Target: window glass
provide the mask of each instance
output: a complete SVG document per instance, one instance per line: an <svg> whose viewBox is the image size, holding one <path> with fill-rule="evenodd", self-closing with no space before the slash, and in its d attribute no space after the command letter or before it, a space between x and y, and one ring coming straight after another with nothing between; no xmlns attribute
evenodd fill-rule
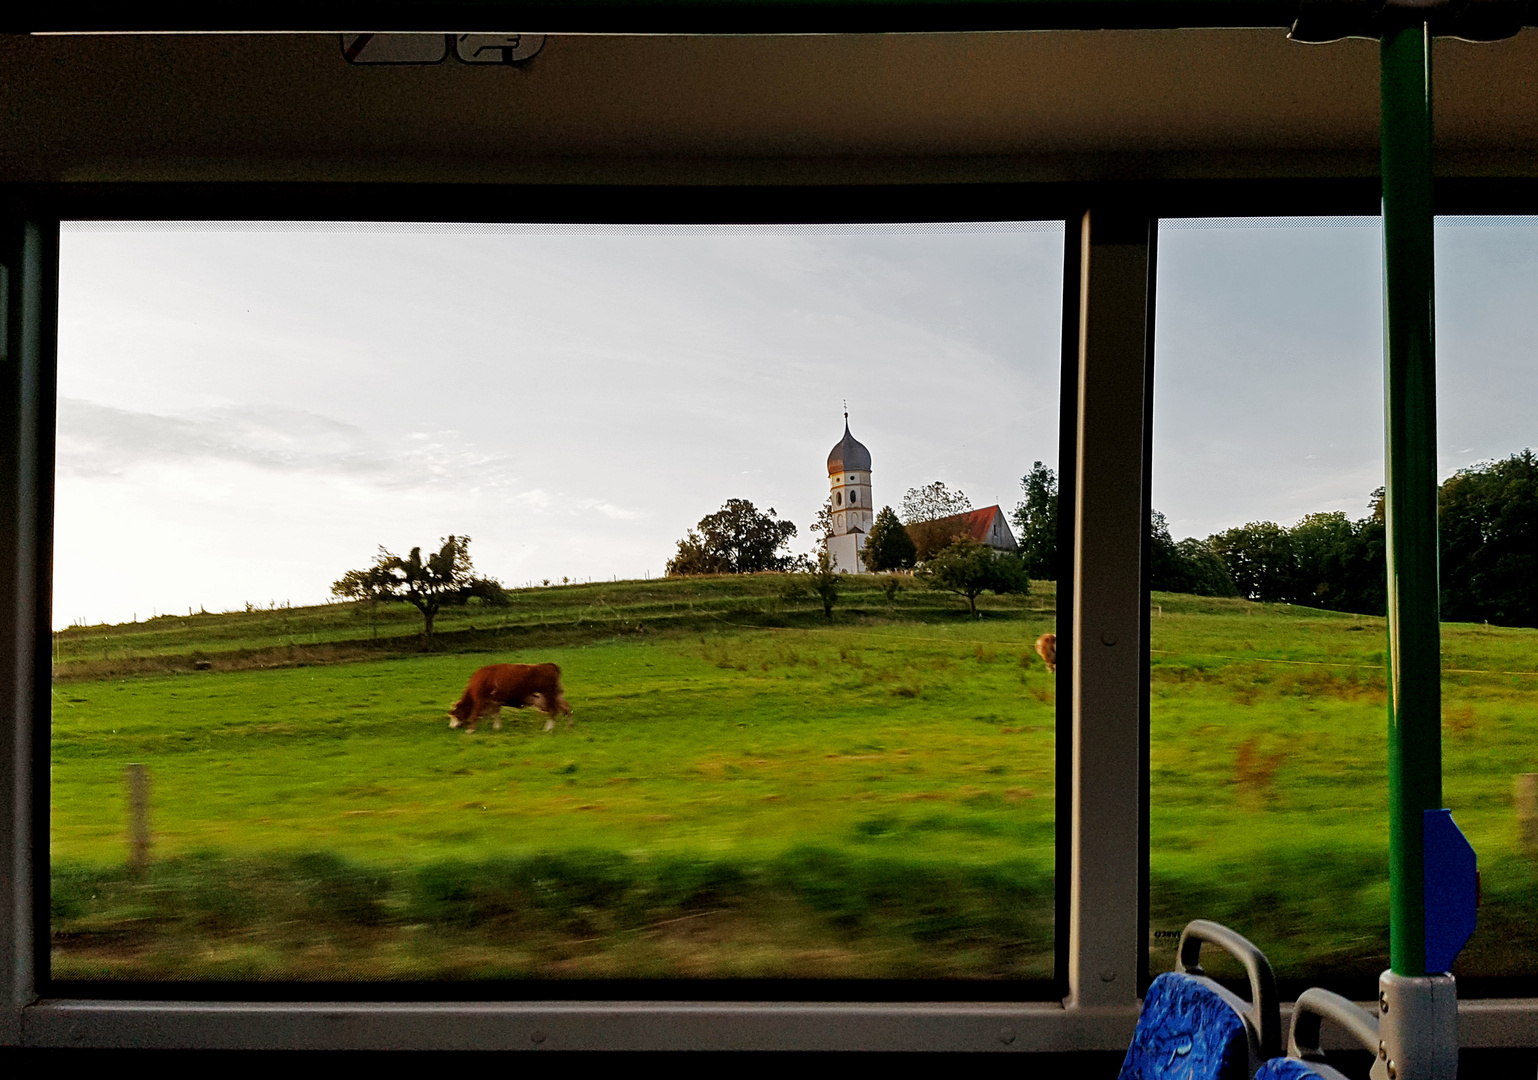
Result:
<svg viewBox="0 0 1538 1080"><path fill-rule="evenodd" d="M1279 221L1180 221L1161 225L1157 328L1151 686L1151 970L1168 970L1178 929L1192 917L1218 918L1248 936L1268 954L1285 984L1332 983L1367 994L1387 962L1387 800L1383 522L1378 490L1383 482L1381 236L1377 218ZM1538 331L1530 299L1538 283L1538 228L1523 220L1441 219L1437 229L1444 799L1479 853L1485 890L1479 929L1455 969L1466 993L1499 986L1481 978L1533 974L1538 965L1533 842L1532 773L1538 772L1537 577L1514 567L1538 544L1538 469L1531 460L1538 389L1529 346Z"/></svg>
<svg viewBox="0 0 1538 1080"><path fill-rule="evenodd" d="M50 843L54 980L365 980L669 978L1043 979L1052 976L1054 683L1030 645L1054 624L1053 552L1038 546L1010 588L968 595L967 573L914 575L915 537L933 566L954 538L909 527L954 513L958 498L1015 512L1025 476L1050 477L1057 437L1062 225L708 228L66 223L62 236ZM829 514L827 479L851 476L840 456L867 454L875 524L856 536ZM1054 537L1051 500L1035 499L1021 536Z"/></svg>
<svg viewBox="0 0 1538 1080"><path fill-rule="evenodd" d="M1482 881L1479 927L1454 970L1466 991L1478 988L1472 980L1538 976L1538 766L1538 572L1538 423L1538 367L1533 364L1533 342L1538 340L1538 218L1463 218L1437 219L1439 524L1442 607L1444 801L1478 852ZM1491 992L1511 992L1498 981L1490 982Z"/></svg>
<svg viewBox="0 0 1538 1080"><path fill-rule="evenodd" d="M1383 584L1373 492L1383 483L1380 233L1377 219L1165 221L1160 225L1155 368L1150 694L1150 971L1169 970L1180 928L1192 918L1216 919L1252 939L1286 981L1374 980L1386 964L1387 874Z"/></svg>

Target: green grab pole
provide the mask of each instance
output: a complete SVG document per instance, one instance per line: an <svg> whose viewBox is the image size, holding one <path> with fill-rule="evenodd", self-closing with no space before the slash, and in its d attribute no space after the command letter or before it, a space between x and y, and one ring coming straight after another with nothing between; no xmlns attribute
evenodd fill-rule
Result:
<svg viewBox="0 0 1538 1080"><path fill-rule="evenodd" d="M1381 39L1382 181L1386 427L1386 477L1390 868L1390 968L1399 976L1425 976L1425 927L1422 811L1441 808L1439 584L1437 519L1431 84L1431 36L1428 25L1420 23L1387 32Z"/></svg>

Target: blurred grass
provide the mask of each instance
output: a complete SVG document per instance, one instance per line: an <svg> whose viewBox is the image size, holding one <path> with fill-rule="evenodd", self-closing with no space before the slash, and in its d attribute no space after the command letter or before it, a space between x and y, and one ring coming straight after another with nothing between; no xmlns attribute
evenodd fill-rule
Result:
<svg viewBox="0 0 1538 1080"><path fill-rule="evenodd" d="M417 653L409 617L389 647L347 656L350 608L313 609L315 620L336 619L335 638L265 653L287 612L224 616L216 643L202 640L197 615L182 627L92 628L111 660L61 649L54 701L52 820L54 975L81 978L941 977L1039 978L1051 975L1054 685L1030 646L1054 621L1051 583L1022 598L986 598L983 621L966 621L958 601L911 587L889 604L876 582L857 581L830 626L809 597L788 597L782 575L526 590L519 611L468 612L432 655ZM1168 966L1175 932L1191 917L1219 918L1252 937L1286 978L1374 977L1386 961L1385 721L1382 620L1283 606L1155 594L1152 645L1151 966ZM1485 905L1458 974L1538 974L1538 874L1517 848L1511 778L1538 769L1538 675L1538 631L1444 626L1445 798L1482 857ZM443 713L480 663L527 660L560 662L578 726L543 736L534 717L509 710L504 731L450 732ZM132 760L151 766L155 863L142 880L126 874L123 765ZM224 661L200 671L190 661L218 650Z"/></svg>
<svg viewBox="0 0 1538 1080"><path fill-rule="evenodd" d="M762 861L678 856L643 859L600 848L473 862L452 860L384 869L320 854L250 858L189 856L156 863L141 881L122 870L62 870L53 879L56 978L284 980L656 977L954 977L959 976L1050 977L1051 882L1035 861L968 867L799 846Z"/></svg>
<svg viewBox="0 0 1538 1080"><path fill-rule="evenodd" d="M1179 926L1196 916L1227 921L1259 944L1285 979L1374 978L1387 964L1387 807L1385 621L1298 607L1154 594L1162 612L1151 620L1151 970L1169 969ZM1463 624L1443 624L1444 801L1479 854L1484 894L1478 930L1455 970L1461 976L1538 976L1538 865L1520 853L1512 793L1515 774L1538 771L1538 631Z"/></svg>

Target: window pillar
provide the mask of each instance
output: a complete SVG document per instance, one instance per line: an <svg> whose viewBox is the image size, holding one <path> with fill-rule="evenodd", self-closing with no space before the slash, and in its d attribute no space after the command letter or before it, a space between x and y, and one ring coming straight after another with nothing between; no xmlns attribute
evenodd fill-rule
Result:
<svg viewBox="0 0 1538 1080"><path fill-rule="evenodd" d="M35 905L33 852L38 793L33 791L33 776L46 775L47 740L36 737L39 714L46 716L51 679L50 540L51 502L53 458L53 352L56 334L58 224L8 214L0 220L0 300L0 471L0 703L0 923L0 1044L19 1042L21 1008L34 1000L37 980L33 911L47 911L46 901Z"/></svg>
<svg viewBox="0 0 1538 1080"><path fill-rule="evenodd" d="M1095 210L1082 218L1079 245L1076 465L1073 483L1072 642L1070 662L1072 763L1067 1004L1072 1008L1136 1006L1146 959L1145 735L1147 634L1143 560L1147 491L1147 422L1153 222L1148 216Z"/></svg>

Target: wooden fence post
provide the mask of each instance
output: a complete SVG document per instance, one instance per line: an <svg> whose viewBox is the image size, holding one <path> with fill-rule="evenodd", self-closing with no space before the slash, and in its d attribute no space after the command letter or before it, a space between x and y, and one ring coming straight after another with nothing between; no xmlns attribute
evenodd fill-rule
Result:
<svg viewBox="0 0 1538 1080"><path fill-rule="evenodd" d="M149 814L149 778L147 766L135 763L125 767L128 795L129 823L128 836L129 844L128 867L135 876L142 876L148 865L150 843Z"/></svg>
<svg viewBox="0 0 1538 1080"><path fill-rule="evenodd" d="M1538 858L1538 772L1516 775L1514 798L1519 834L1519 845L1522 852L1530 857Z"/></svg>

